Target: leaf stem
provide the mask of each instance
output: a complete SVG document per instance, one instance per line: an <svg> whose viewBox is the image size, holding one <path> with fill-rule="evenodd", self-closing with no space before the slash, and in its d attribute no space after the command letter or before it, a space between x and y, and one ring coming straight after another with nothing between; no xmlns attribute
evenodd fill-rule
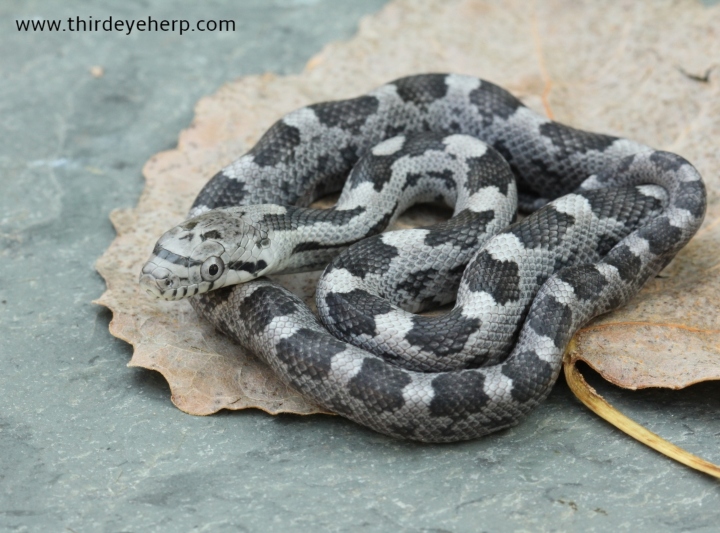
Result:
<svg viewBox="0 0 720 533"><path fill-rule="evenodd" d="M689 467L714 477L720 479L720 467L696 456L662 438L621 413L605 400L593 387L588 384L576 366L576 359L567 356L563 365L566 379L570 388L577 398L591 410L614 426L642 443L671 458ZM569 350L574 346L573 341Z"/></svg>

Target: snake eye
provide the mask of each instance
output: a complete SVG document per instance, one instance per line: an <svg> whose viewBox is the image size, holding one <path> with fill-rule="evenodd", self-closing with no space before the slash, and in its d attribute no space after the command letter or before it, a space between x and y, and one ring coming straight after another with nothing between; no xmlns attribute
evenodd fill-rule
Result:
<svg viewBox="0 0 720 533"><path fill-rule="evenodd" d="M224 270L224 264L221 258L217 257L210 257L202 264L201 269L201 274L202 278L206 281L214 281L218 279L222 274Z"/></svg>

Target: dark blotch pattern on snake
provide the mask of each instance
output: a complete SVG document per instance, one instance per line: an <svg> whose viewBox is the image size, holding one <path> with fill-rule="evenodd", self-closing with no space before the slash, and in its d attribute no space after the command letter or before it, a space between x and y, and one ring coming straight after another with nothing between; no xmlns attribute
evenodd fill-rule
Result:
<svg viewBox="0 0 720 533"><path fill-rule="evenodd" d="M315 104L290 113L274 124L250 151L212 178L195 200L189 219L161 237L141 275L141 284L154 296L170 299L189 297L198 313L269 364L284 381L323 406L378 431L395 437L437 442L469 439L512 426L547 396L560 371L563 352L575 331L593 317L623 305L687 243L702 222L706 203L703 181L693 166L678 155L653 149L631 140L577 130L538 115L500 87L467 75L426 74L399 79L358 98ZM432 227L381 233L405 209L417 202L439 202L454 207L454 218ZM261 276L325 268L317 291L318 319L297 296ZM306 207L319 196L343 189L335 208L317 211ZM415 313L456 301L452 310L433 317ZM518 191L522 208L535 212L514 224Z"/></svg>

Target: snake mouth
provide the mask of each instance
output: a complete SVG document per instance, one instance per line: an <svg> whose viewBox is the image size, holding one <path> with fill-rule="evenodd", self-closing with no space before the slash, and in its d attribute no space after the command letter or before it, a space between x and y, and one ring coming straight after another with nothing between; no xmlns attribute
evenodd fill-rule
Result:
<svg viewBox="0 0 720 533"><path fill-rule="evenodd" d="M165 289L161 288L164 281L153 278L151 275L145 274L140 277L139 282L141 286L146 292L150 296L157 299L162 299L168 301L174 301L198 294L205 291L198 291L198 284Z"/></svg>
<svg viewBox="0 0 720 533"><path fill-rule="evenodd" d="M169 301L175 301L206 292L211 284L206 282L198 284L184 285L180 284L177 276L165 277L158 277L152 273L145 272L140 275L139 282L140 285L151 298Z"/></svg>
<svg viewBox="0 0 720 533"><path fill-rule="evenodd" d="M159 278L151 274L144 273L140 275L139 282L140 286L144 289L147 294L153 298L169 300L175 299L173 296L173 291L178 292L172 288L172 280L168 278Z"/></svg>
<svg viewBox="0 0 720 533"><path fill-rule="evenodd" d="M139 284L151 297L160 299L171 300L181 299L188 294L188 287L181 284L181 278L166 268L158 265L152 261L148 261L144 266L139 277Z"/></svg>
<svg viewBox="0 0 720 533"><path fill-rule="evenodd" d="M163 297L163 293L158 287L155 282L155 279L151 275L147 274L141 274L139 281L140 286L151 296L158 299Z"/></svg>

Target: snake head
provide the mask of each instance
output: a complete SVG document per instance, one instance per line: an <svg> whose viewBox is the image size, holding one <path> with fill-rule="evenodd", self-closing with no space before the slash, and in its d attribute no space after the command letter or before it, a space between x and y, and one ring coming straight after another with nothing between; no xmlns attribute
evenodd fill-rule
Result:
<svg viewBox="0 0 720 533"><path fill-rule="evenodd" d="M188 220L164 233L157 242L149 259L142 268L139 283L151 296L167 300L177 300L223 287L246 282L268 273L275 262L268 234L257 225L253 217L249 217L241 207L214 209Z"/></svg>

